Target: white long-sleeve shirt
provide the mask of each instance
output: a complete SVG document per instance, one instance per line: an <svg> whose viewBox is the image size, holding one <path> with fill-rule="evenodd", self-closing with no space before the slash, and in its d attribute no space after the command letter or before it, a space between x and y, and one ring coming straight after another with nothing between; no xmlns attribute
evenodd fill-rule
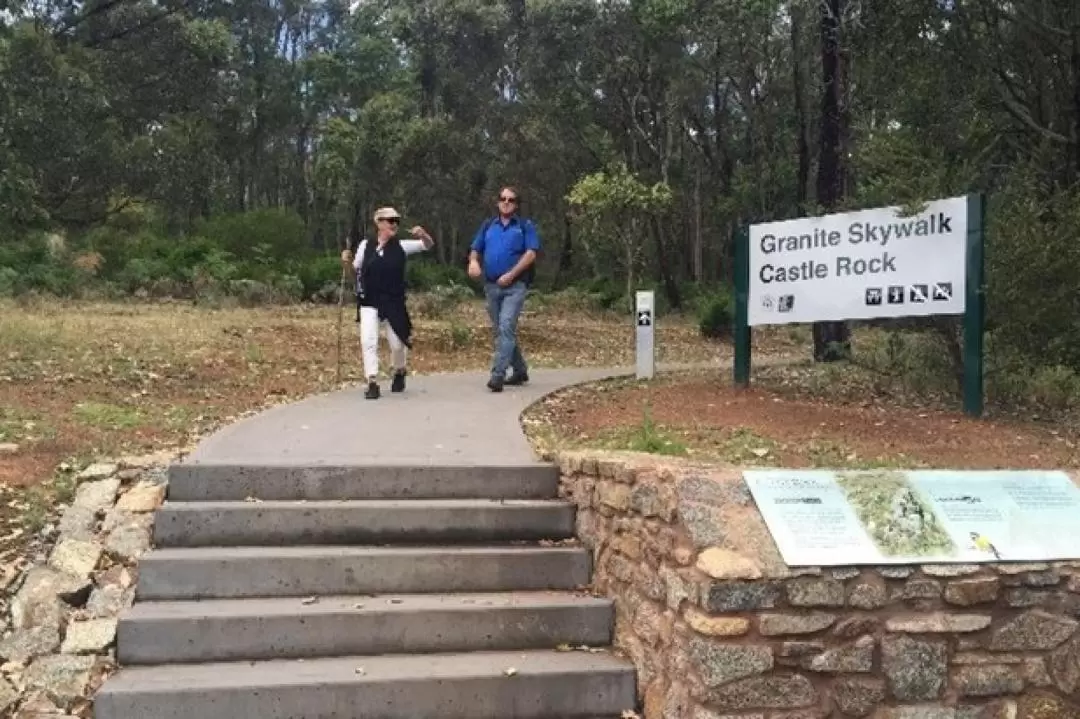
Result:
<svg viewBox="0 0 1080 719"><path fill-rule="evenodd" d="M402 239L399 243L406 255L416 254L424 251L428 249L424 244L424 240L410 239ZM355 271L359 273L368 240L365 239L360 242L353 260L353 266ZM382 246L376 249L377 254L382 255Z"/></svg>

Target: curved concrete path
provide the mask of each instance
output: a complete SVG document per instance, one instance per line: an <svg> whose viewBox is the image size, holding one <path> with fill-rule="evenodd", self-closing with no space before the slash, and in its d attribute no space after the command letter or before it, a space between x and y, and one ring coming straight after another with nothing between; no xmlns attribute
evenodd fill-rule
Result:
<svg viewBox="0 0 1080 719"><path fill-rule="evenodd" d="M362 387L313 396L298 402L280 406L226 427L204 440L183 464L300 466L399 465L463 465L514 466L539 462L520 427L519 416L531 403L565 386L634 373L633 369L580 368L530 371L531 383L521 387L508 387L499 395L486 389L487 372L409 376L406 393L392 394L385 385L380 400L364 400ZM690 367L657 367L667 370Z"/></svg>

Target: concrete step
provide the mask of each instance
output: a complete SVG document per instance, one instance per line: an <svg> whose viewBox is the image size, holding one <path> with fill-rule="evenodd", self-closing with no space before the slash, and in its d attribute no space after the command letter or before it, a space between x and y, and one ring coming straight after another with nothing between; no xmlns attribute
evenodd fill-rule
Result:
<svg viewBox="0 0 1080 719"><path fill-rule="evenodd" d="M176 501L228 501L256 497L263 500L424 499L476 498L544 499L557 497L558 468L547 464L527 464L512 466L438 466L416 465L354 466L327 466L323 467L276 465L265 466L190 463L172 465L169 470L169 499Z"/></svg>
<svg viewBox="0 0 1080 719"><path fill-rule="evenodd" d="M614 717L636 705L633 665L609 655L577 652L509 652L348 657L328 659L127 667L111 678L98 693L95 703L95 719L242 719L253 716L262 719L484 719L565 719L606 716Z"/></svg>
<svg viewBox="0 0 1080 719"><path fill-rule="evenodd" d="M249 545L435 543L488 542L569 538L574 535L574 504L556 500L413 499L409 500L286 501L254 502L167 502L157 514L154 527L154 540L157 546L226 546Z"/></svg>
<svg viewBox="0 0 1080 719"><path fill-rule="evenodd" d="M137 599L158 600L324 595L345 594L486 592L572 589L590 583L591 555L581 547L508 546L482 547L374 547L288 546L264 547L165 548L152 550L140 560Z"/></svg>
<svg viewBox="0 0 1080 719"><path fill-rule="evenodd" d="M192 602L139 602L121 618L117 634L120 665L366 655L555 648L561 644L605 646L611 642L612 601L568 592L521 592L488 594L345 596L323 597L313 604L299 598L212 600Z"/></svg>

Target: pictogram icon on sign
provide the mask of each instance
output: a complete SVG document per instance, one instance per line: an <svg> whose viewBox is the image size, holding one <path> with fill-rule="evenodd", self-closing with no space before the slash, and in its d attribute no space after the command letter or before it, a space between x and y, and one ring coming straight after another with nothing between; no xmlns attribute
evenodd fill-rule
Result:
<svg viewBox="0 0 1080 719"><path fill-rule="evenodd" d="M928 285L924 284L916 284L910 286L910 291L909 295L911 303L926 303L928 300Z"/></svg>
<svg viewBox="0 0 1080 719"><path fill-rule="evenodd" d="M877 287L867 288L865 292L865 304L867 305L874 306L881 305L883 301L883 296L882 289Z"/></svg>
<svg viewBox="0 0 1080 719"><path fill-rule="evenodd" d="M794 309L795 295L780 295L778 306L778 312L790 312Z"/></svg>
<svg viewBox="0 0 1080 719"><path fill-rule="evenodd" d="M641 327L647 327L652 325L652 318L650 310L639 310L637 313L637 325Z"/></svg>
<svg viewBox="0 0 1080 719"><path fill-rule="evenodd" d="M888 289L888 304L904 304L905 290L904 286L890 286Z"/></svg>
<svg viewBox="0 0 1080 719"><path fill-rule="evenodd" d="M934 284L933 289L933 301L947 301L951 299L953 295L953 288L951 282L939 282Z"/></svg>

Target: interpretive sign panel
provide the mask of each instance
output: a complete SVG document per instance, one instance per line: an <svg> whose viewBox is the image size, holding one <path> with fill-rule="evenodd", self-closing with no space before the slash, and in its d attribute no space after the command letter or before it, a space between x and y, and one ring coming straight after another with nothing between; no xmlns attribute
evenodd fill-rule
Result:
<svg viewBox="0 0 1080 719"><path fill-rule="evenodd" d="M965 306L968 216L968 197L958 197L928 202L920 213L905 217L898 206L759 224L749 226L748 322L750 326L824 321L964 314Z"/></svg>
<svg viewBox="0 0 1080 719"><path fill-rule="evenodd" d="M908 471L746 470L743 476L786 564L790 566L821 566L862 564L959 563L1080 559L1080 531L1076 530L1080 509L1080 488L1062 471Z"/></svg>

